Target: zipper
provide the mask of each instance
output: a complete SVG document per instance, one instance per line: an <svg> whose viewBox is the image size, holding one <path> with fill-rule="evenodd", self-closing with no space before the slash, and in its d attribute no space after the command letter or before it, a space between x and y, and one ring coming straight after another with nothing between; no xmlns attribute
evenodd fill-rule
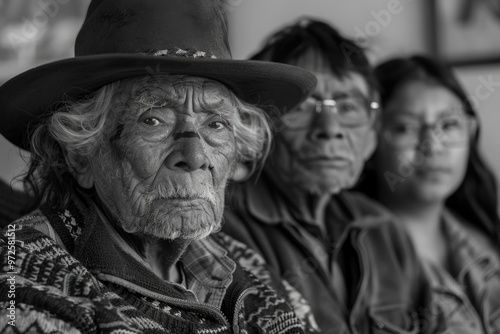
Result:
<svg viewBox="0 0 500 334"><path fill-rule="evenodd" d="M245 298L249 295L252 294L257 293L257 289L253 287L247 289L243 291L237 299L234 310L233 317L233 325L232 329L235 334L239 333L238 316Z"/></svg>
<svg viewBox="0 0 500 334"><path fill-rule="evenodd" d="M116 284L120 285L150 298L173 304L177 306L186 306L195 309L207 311L209 313L217 316L218 320L222 321L224 325L230 328L230 323L226 317L222 312L216 308L208 304L200 302L198 303L171 297L158 293L154 292L123 279L119 277L107 274L98 274L97 276L99 280L105 281Z"/></svg>

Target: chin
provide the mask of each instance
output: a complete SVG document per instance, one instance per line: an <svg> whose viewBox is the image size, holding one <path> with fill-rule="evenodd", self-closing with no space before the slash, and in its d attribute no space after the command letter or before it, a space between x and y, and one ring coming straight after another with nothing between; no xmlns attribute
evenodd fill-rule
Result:
<svg viewBox="0 0 500 334"><path fill-rule="evenodd" d="M304 185L300 188L304 189L307 193L314 195L335 194L339 193L342 189L343 188L338 185L320 184L311 184L307 185Z"/></svg>
<svg viewBox="0 0 500 334"><path fill-rule="evenodd" d="M143 231L144 234L153 236L160 239L169 240L181 239L192 240L201 239L221 229L221 217L217 218L212 215L207 215L206 212L197 210L192 210L189 212L183 212L159 214L149 220Z"/></svg>
<svg viewBox="0 0 500 334"><path fill-rule="evenodd" d="M430 185L419 189L415 192L417 197L423 201L428 203L437 202L445 200L451 195L452 191L448 187L437 185L432 186Z"/></svg>
<svg viewBox="0 0 500 334"><path fill-rule="evenodd" d="M145 215L146 219L141 219L139 224L128 231L124 228L128 233L146 235L165 240L170 240L181 239L192 240L201 239L221 229L222 215L222 208L217 210L207 201L193 205L170 205L159 200L154 206L150 208L150 213Z"/></svg>

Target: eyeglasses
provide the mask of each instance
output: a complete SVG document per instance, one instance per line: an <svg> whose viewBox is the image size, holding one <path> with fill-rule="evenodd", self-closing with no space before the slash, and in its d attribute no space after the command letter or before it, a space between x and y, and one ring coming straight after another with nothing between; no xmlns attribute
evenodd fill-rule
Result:
<svg viewBox="0 0 500 334"><path fill-rule="evenodd" d="M372 101L361 95L346 95L337 97L333 99L318 99L311 96L297 108L282 116L282 120L288 129L297 130L308 129L312 123L315 115L325 112L330 112L335 114L340 124L351 127L356 127L373 123L374 117L374 111L379 109L379 103Z"/></svg>
<svg viewBox="0 0 500 334"><path fill-rule="evenodd" d="M397 147L402 148L414 147L421 143L426 130L431 130L432 134L445 146L461 146L468 142L475 130L477 124L475 119L467 115L453 115L451 116L443 117L433 124L423 124L416 120L396 120L384 127L383 132L386 141Z"/></svg>

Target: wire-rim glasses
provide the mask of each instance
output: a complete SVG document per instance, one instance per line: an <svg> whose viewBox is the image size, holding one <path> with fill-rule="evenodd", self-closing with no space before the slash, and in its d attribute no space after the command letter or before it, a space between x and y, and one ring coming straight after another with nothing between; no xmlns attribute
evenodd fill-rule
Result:
<svg viewBox="0 0 500 334"><path fill-rule="evenodd" d="M335 96L333 99L321 99L312 96L295 109L282 116L282 119L287 129L296 130L308 129L316 116L319 114L327 112L335 114L336 118L342 126L355 127L372 124L375 118L375 111L379 109L379 103L360 94Z"/></svg>
<svg viewBox="0 0 500 334"><path fill-rule="evenodd" d="M433 139L437 139L442 144L448 147L465 145L469 142L476 130L477 122L473 116L464 114L460 115L453 115L440 118L434 124L425 124L416 120L397 120L393 121L388 125L383 127L383 135L386 141L392 145L399 148L406 148L415 147L421 143L427 138L426 134L430 131L433 135Z"/></svg>

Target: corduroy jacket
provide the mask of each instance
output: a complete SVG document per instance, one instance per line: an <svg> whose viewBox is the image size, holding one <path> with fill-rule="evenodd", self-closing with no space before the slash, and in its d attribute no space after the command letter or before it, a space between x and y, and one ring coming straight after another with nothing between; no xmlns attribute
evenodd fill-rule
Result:
<svg viewBox="0 0 500 334"><path fill-rule="evenodd" d="M226 211L223 231L260 252L269 264L273 267L308 300L322 333L456 333L478 333L480 326L464 305L449 296L433 291L408 237L387 211L360 194L345 192L332 197L325 213L327 236L317 236L317 243L328 251L328 269L317 256L322 253L304 239L303 223L295 216L279 192L264 176L256 183L249 182L232 196L232 203ZM339 267L346 291L340 291L335 283L334 266Z"/></svg>

